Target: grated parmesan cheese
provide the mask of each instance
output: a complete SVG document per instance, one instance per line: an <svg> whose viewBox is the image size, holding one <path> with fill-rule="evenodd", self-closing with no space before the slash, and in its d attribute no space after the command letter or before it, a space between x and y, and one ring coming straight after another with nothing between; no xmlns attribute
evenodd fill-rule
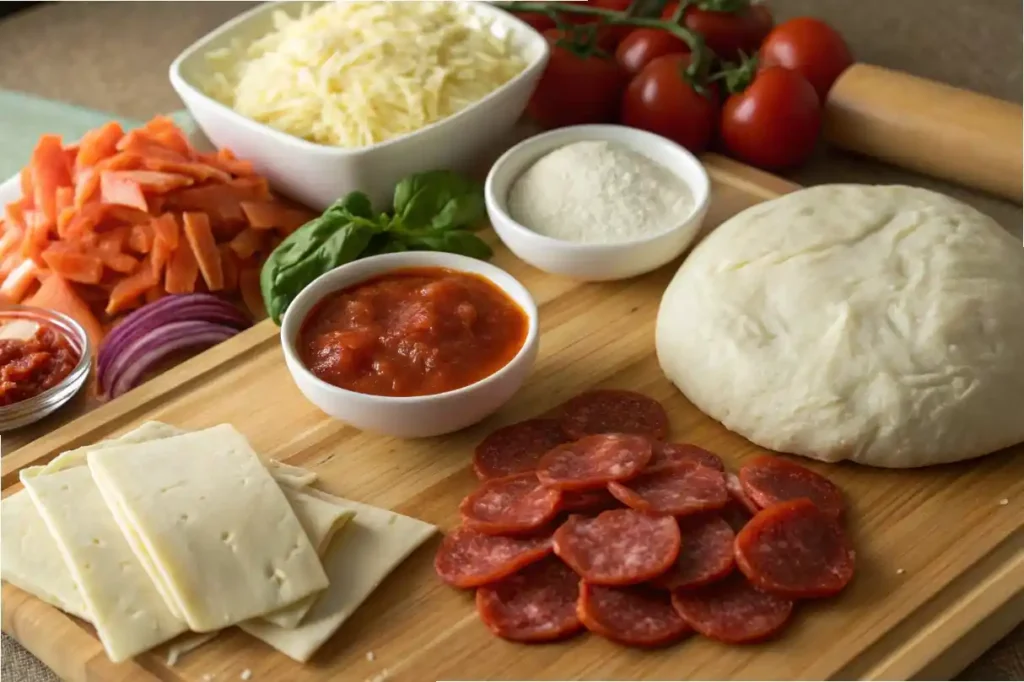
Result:
<svg viewBox="0 0 1024 682"><path fill-rule="evenodd" d="M307 4L296 17L279 10L273 14L273 31L248 45L237 44L205 55L214 73L200 85L206 94L249 118L308 141L342 147L367 146L413 132L452 115L491 93L523 71L526 65L510 44L509 37L498 38L484 20L461 4L449 2L335 2L313 9Z"/></svg>

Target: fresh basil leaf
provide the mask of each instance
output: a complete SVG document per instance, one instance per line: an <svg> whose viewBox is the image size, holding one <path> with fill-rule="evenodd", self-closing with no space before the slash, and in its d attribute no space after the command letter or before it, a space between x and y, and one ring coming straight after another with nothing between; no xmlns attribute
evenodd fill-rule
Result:
<svg viewBox="0 0 1024 682"><path fill-rule="evenodd" d="M447 231L435 231L424 234L418 234L408 240L410 248L415 249L449 252L483 260L489 259L494 253L487 243L471 232L464 230L449 230Z"/></svg>
<svg viewBox="0 0 1024 682"><path fill-rule="evenodd" d="M333 204L328 210L339 209L343 210L349 215L371 220L375 220L376 216L374 215L371 200L365 193L359 192L352 192Z"/></svg>
<svg viewBox="0 0 1024 682"><path fill-rule="evenodd" d="M460 174L450 171L432 171L411 176L402 181L396 186L394 200L395 216L400 225L409 230L430 229L458 229L477 223L485 214L483 188L481 184Z"/></svg>
<svg viewBox="0 0 1024 682"><path fill-rule="evenodd" d="M261 289L268 314L278 325L286 309L301 291L319 276L339 266L359 258L375 235L375 231L355 222L349 221L337 226L334 220L322 220L316 227L322 228L304 235L303 254L301 258L291 257L287 263L275 259L276 249L261 271Z"/></svg>

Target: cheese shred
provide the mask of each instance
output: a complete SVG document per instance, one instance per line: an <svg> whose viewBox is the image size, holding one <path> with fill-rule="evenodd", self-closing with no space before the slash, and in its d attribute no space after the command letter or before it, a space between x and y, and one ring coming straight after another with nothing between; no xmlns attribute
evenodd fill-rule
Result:
<svg viewBox="0 0 1024 682"><path fill-rule="evenodd" d="M499 37L490 24L462 4L450 2L331 2L318 7L304 6L296 17L279 10L273 14L273 30L249 45L238 44L205 55L213 73L199 85L206 94L249 118L310 142L343 147L363 147L402 136L451 116L493 92L524 70L526 63L511 45L509 36Z"/></svg>

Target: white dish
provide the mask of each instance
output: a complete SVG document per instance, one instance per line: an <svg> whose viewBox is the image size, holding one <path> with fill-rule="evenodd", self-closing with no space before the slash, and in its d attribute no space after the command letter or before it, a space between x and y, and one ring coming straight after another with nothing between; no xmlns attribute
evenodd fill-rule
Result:
<svg viewBox="0 0 1024 682"><path fill-rule="evenodd" d="M302 290L287 309L283 317L280 336L286 364L293 379L304 396L328 415L360 429L401 438L431 437L456 431L478 422L498 409L520 388L532 369L539 347L538 308L526 288L506 272L484 261L448 253L423 251L379 255L355 261L324 274ZM337 387L318 378L304 366L296 350L296 340L304 320L317 303L330 293L349 287L386 272L409 267L440 267L486 277L522 308L529 320L528 332L522 348L510 362L492 375L460 389L427 396L394 397L363 394Z"/></svg>
<svg viewBox="0 0 1024 682"><path fill-rule="evenodd" d="M367 193L376 206L390 206L394 185L409 174L437 169L468 170L493 144L510 130L522 114L550 55L547 43L539 33L510 14L482 2L463 2L474 12L491 22L492 30L499 35L510 35L513 47L520 51L527 63L525 70L495 91L456 114L407 135L367 147L355 148L330 147L303 140L249 119L204 94L197 84L209 69L205 55L214 50L229 47L234 40L250 41L266 34L271 27L271 14L279 10L296 15L304 5L321 3L277 2L261 5L224 24L186 49L170 66L170 82L204 132L215 145L231 149L235 154L252 162L276 189L313 209L322 210L346 193L357 190Z"/></svg>
<svg viewBox="0 0 1024 682"><path fill-rule="evenodd" d="M700 160L684 148L663 137L641 130L615 125L584 125L559 129L532 137L511 148L494 163L486 179L485 188L486 206L491 223L501 240L517 257L546 272L587 281L601 281L625 279L649 272L673 260L683 253L699 233L710 203L710 180ZM557 240L537 233L513 220L508 213L506 204L510 188L523 172L544 155L566 145L582 141L607 141L621 144L664 166L683 180L693 195L694 207L673 229L645 239L615 244L586 244Z"/></svg>

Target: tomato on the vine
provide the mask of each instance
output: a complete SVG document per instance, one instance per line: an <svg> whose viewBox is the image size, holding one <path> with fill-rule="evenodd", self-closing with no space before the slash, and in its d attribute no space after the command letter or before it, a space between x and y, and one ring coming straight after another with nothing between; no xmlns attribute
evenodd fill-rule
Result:
<svg viewBox="0 0 1024 682"><path fill-rule="evenodd" d="M655 59L648 64L631 80L623 98L621 120L624 125L653 132L674 141L695 153L704 152L713 137L718 110L718 98L713 88L708 88L705 95L698 92L685 74L690 61L690 54L669 54Z"/></svg>
<svg viewBox="0 0 1024 682"><path fill-rule="evenodd" d="M567 45L563 32L556 30L548 30L543 33L551 47L550 58L527 107L528 114L546 128L592 123L607 123L615 120L623 92L628 82L628 76L612 57L599 54L586 54L586 48L578 53L576 46Z"/></svg>
<svg viewBox="0 0 1024 682"><path fill-rule="evenodd" d="M752 83L741 92L731 95L725 102L722 113L721 138L728 152L740 160L765 169L777 170L799 165L808 159L813 152L821 129L822 117L821 106L814 89L800 73L773 65L758 71Z"/></svg>
<svg viewBox="0 0 1024 682"><path fill-rule="evenodd" d="M773 21L770 11L765 6L745 4L740 0L706 0L691 5L684 10L682 21L684 26L702 35L708 48L723 60L732 61L737 59L743 54L750 55L755 53L770 29ZM672 0L663 9L662 18L668 20L673 18L679 6L678 0ZM739 5L737 11L721 11L713 8L717 6L728 7Z"/></svg>
<svg viewBox="0 0 1024 682"><path fill-rule="evenodd" d="M529 25L539 32L543 33L544 31L556 28L556 21L550 16L542 12L523 12L521 13L514 13L516 17Z"/></svg>
<svg viewBox="0 0 1024 682"><path fill-rule="evenodd" d="M655 58L669 54L689 53L689 47L683 40L661 29L645 28L638 28L629 33L619 45L616 51L616 59L625 70L634 75L638 73Z"/></svg>
<svg viewBox="0 0 1024 682"><path fill-rule="evenodd" d="M801 17L784 22L771 31L761 46L760 61L765 66L781 66L801 73L814 88L823 103L835 80L853 63L853 55L841 35L824 21L809 17Z"/></svg>
<svg viewBox="0 0 1024 682"><path fill-rule="evenodd" d="M629 26L607 24L599 27L599 42L602 48L613 52L616 47L627 34L633 29ZM587 0L579 4L616 12L624 12L628 10L633 0ZM561 17L569 23L577 25L596 24L604 24L604 19L596 15L579 14L566 12L562 12Z"/></svg>

